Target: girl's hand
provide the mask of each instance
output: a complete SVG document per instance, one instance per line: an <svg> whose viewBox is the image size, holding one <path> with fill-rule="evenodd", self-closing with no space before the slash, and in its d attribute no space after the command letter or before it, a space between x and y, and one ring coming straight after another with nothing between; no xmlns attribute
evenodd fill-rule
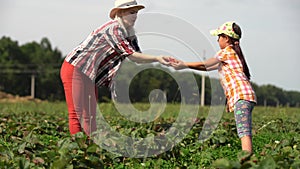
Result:
<svg viewBox="0 0 300 169"><path fill-rule="evenodd" d="M172 67L177 70L183 69L187 68L187 66L183 61L179 60L174 60L170 62Z"/></svg>

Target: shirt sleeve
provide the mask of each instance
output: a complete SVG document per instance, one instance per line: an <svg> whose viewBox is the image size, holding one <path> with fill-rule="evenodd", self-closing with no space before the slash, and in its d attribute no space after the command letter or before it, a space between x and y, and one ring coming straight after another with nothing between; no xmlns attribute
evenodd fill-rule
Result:
<svg viewBox="0 0 300 169"><path fill-rule="evenodd" d="M216 57L219 61L224 62L229 59L229 56L227 52L223 49L223 50L218 51L215 56L215 59Z"/></svg>
<svg viewBox="0 0 300 169"><path fill-rule="evenodd" d="M126 57L130 55L135 52L136 52L135 48L132 45L128 40L125 35L125 30L118 25L112 25L106 32L106 36L105 36L108 42L116 51L118 53L122 56L124 56Z"/></svg>

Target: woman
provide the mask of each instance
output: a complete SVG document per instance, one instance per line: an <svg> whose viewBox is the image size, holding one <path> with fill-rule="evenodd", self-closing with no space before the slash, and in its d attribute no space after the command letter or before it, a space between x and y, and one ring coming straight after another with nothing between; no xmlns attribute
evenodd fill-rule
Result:
<svg viewBox="0 0 300 169"><path fill-rule="evenodd" d="M125 58L128 58L133 61L139 63L145 63L158 62L167 66L168 64L169 57L162 57L142 54L138 45L134 30L134 25L137 18L137 12L145 7L142 5L138 5L135 0L115 0L115 7L111 10L109 15L112 20L108 22L96 29L78 46L67 55L61 67L61 77L63 84L69 115L69 129L71 134L75 134L83 130L87 135L89 135L96 130L96 122L95 118L96 114L97 98L97 87L102 86L111 86L112 80Z"/></svg>
<svg viewBox="0 0 300 169"><path fill-rule="evenodd" d="M217 53L215 57L209 59L202 62L185 62L181 61L173 60L171 64L175 69L181 69L188 68L205 71L209 71L218 69L221 78L220 78L227 100L227 111L234 112L236 123L238 136L240 137L242 145L242 150L252 153L252 111L254 106L256 102L256 96L250 82L250 73L245 59L240 46L240 40L242 33L240 27L234 22L226 22L217 29L211 31L211 35L218 36L218 42L221 50Z"/></svg>

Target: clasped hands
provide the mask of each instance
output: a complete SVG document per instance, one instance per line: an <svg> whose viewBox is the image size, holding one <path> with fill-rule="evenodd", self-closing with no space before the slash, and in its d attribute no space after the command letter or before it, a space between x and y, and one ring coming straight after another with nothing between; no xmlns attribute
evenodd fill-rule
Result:
<svg viewBox="0 0 300 169"><path fill-rule="evenodd" d="M173 58L175 57L167 56L162 56L159 60L160 63L166 66L171 66L175 69L178 70L183 69L187 67L183 61Z"/></svg>

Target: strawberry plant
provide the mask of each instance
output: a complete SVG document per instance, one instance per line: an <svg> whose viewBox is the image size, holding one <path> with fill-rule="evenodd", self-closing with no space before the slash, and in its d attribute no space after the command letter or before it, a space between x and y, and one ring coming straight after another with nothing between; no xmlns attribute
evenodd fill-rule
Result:
<svg viewBox="0 0 300 169"><path fill-rule="evenodd" d="M179 122L175 125L182 126L191 126L191 128L186 136L178 143L165 152L147 157L148 151L160 150L167 146L163 144L159 146L146 142L137 150L145 152L138 152L134 149L126 149L127 153L145 153L145 158L131 158L116 154L106 150L82 133L71 136L68 130L68 116L65 103L61 102L52 103L48 102L36 103L32 102L18 103L0 103L0 168L23 168L118 168L214 168L269 168L288 168L295 169L300 168L300 125L299 121L300 117L300 110L295 108L272 108L256 107L253 113L253 143L254 153L251 154L241 151L240 142L237 136L233 114L229 113L224 113L222 118L217 127L206 141L200 142L198 138L203 126L209 107L200 108L197 119L188 119ZM100 104L103 115L111 127L119 133L130 137L143 138L162 135L169 130L175 120L179 110L180 105L173 104L169 104L163 114L152 122L146 123L133 122L119 115L117 111L111 103ZM106 142L107 145L117 148L123 148L118 144L117 140L111 139ZM136 104L135 107L142 109L148 108L146 104Z"/></svg>

